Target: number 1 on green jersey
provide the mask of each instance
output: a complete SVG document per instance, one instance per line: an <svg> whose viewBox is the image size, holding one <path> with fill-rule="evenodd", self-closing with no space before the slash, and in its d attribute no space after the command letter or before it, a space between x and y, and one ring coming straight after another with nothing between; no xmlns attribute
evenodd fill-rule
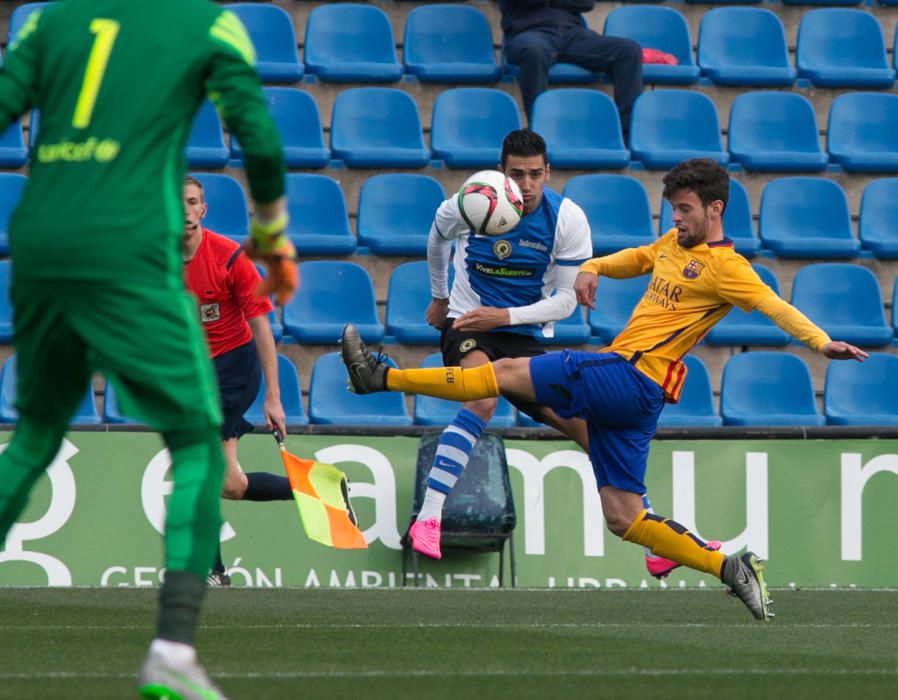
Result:
<svg viewBox="0 0 898 700"><path fill-rule="evenodd" d="M78 97L72 122L74 127L81 129L89 126L98 93L107 65L109 57L120 27L119 21L97 18L90 23L90 32L96 34L87 64L81 90Z"/></svg>

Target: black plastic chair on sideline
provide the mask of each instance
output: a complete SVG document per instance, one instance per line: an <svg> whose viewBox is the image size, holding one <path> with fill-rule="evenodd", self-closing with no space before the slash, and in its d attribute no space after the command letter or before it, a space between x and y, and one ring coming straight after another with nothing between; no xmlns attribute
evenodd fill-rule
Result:
<svg viewBox="0 0 898 700"><path fill-rule="evenodd" d="M516 581L513 534L516 523L516 517L503 440L496 433L484 432L477 441L468 464L445 502L442 516L441 551L499 552L499 585L504 586L504 565L506 542L508 546L511 587L515 587ZM414 522L423 502L427 479L440 438L440 431L422 435L419 445L409 526ZM418 554L412 549L407 530L402 539L402 586L406 583L409 552L411 555L415 586L419 583Z"/></svg>

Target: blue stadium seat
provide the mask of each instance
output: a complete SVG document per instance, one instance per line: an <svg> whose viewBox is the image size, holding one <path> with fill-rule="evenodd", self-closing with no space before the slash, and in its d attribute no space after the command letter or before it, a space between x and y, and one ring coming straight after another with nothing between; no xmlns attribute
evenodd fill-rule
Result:
<svg viewBox="0 0 898 700"><path fill-rule="evenodd" d="M627 323L634 309L645 293L651 275L643 275L638 277L624 279L600 278L596 297L596 309L588 311L588 321L594 335L598 336L601 342L605 344L610 343L621 331Z"/></svg>
<svg viewBox="0 0 898 700"><path fill-rule="evenodd" d="M779 351L753 351L732 356L724 367L721 385L720 410L725 425L758 426L823 426L826 420L819 414L808 367L799 356Z"/></svg>
<svg viewBox="0 0 898 700"><path fill-rule="evenodd" d="M326 256L331 255L349 255L355 251L357 242L350 229L345 199L339 184L328 175L307 173L288 173L286 177L287 210L290 218L287 233L300 255Z"/></svg>
<svg viewBox="0 0 898 700"><path fill-rule="evenodd" d="M896 336L898 336L898 279L897 277L893 285L892 307L892 328Z"/></svg>
<svg viewBox="0 0 898 700"><path fill-rule="evenodd" d="M330 160L330 152L324 142L321 121L317 105L313 97L308 93L294 88L278 87L265 87L263 90L272 116L280 134L286 165L291 168L322 168L327 166ZM242 149L233 134L230 141L231 157L235 159L242 159Z"/></svg>
<svg viewBox="0 0 898 700"><path fill-rule="evenodd" d="M859 265L847 263L818 263L803 266L794 276L792 287L792 303L835 340L839 340L862 346L884 346L891 342L893 335L892 329L886 324L881 293L876 276L868 269Z"/></svg>
<svg viewBox="0 0 898 700"><path fill-rule="evenodd" d="M406 408L404 394L397 392L383 392L364 395L356 395L347 389L348 375L338 352L321 355L314 364L310 381L309 404L309 419L312 424L343 425L360 425L385 427L410 426L413 421ZM395 367L391 359L387 361L389 365Z"/></svg>
<svg viewBox="0 0 898 700"><path fill-rule="evenodd" d="M357 227L359 245L368 246L373 254L380 256L400 255L425 256L429 232L436 210L446 197L439 182L430 176L412 173L388 173L369 177L362 185L359 196Z"/></svg>
<svg viewBox="0 0 898 700"><path fill-rule="evenodd" d="M632 5L615 8L606 16L603 35L629 38L639 43L641 47L665 52L676 57L678 61L677 65L659 64L643 64L643 81L648 84L689 85L697 82L700 76L700 71L694 60L688 26L682 13L678 10L665 6L653 6Z"/></svg>
<svg viewBox="0 0 898 700"><path fill-rule="evenodd" d="M416 104L408 93L394 88L362 87L346 89L338 94L334 103L331 122L331 148L333 156L344 161L350 168L422 168L430 163L430 155L424 144L420 120Z"/></svg>
<svg viewBox="0 0 898 700"><path fill-rule="evenodd" d="M186 155L189 167L208 168L224 168L228 163L229 151L225 144L221 124L217 113L211 101L206 98L201 105L195 116L186 147Z"/></svg>
<svg viewBox="0 0 898 700"><path fill-rule="evenodd" d="M270 3L248 3L225 4L225 8L230 10L241 20L255 48L257 61L256 68L263 82L293 83L302 79L304 71L303 66L298 57L297 42L291 18L285 10Z"/></svg>
<svg viewBox="0 0 898 700"><path fill-rule="evenodd" d="M442 160L449 168L495 168L499 161L503 139L512 130L519 129L521 125L517 104L508 93L493 88L466 87L450 89L440 92L433 103L431 123L431 145L432 155L435 160Z"/></svg>
<svg viewBox="0 0 898 700"><path fill-rule="evenodd" d="M712 327L705 337L705 342L711 346L782 346L788 344L790 336L778 327L768 318L756 310L746 313L734 307L722 320ZM779 287L776 277L770 269L762 265L754 264L752 266L763 282L779 295Z"/></svg>
<svg viewBox="0 0 898 700"><path fill-rule="evenodd" d="M6 44L7 50L12 42L14 41L19 32L33 12L42 8L49 4L48 2L32 2L28 3L23 3L14 8L10 15L8 27Z"/></svg>
<svg viewBox="0 0 898 700"><path fill-rule="evenodd" d="M384 330L378 319L372 282L366 270L358 264L342 261L306 261L299 264L300 287L289 303L284 307L283 318L285 332L292 336L299 344L336 344L340 339L343 326L347 323L354 323L366 343L377 343L383 339Z"/></svg>
<svg viewBox="0 0 898 700"><path fill-rule="evenodd" d="M8 424L17 422L18 412L15 406L17 381L16 372L16 357L14 353L8 357L0 371L0 423ZM85 393L71 421L71 425L96 425L100 423L101 419L95 404L92 383L89 379Z"/></svg>
<svg viewBox="0 0 898 700"><path fill-rule="evenodd" d="M25 143L21 119L16 119L0 136L0 167L7 168L19 168L24 166L28 159L28 149Z"/></svg>
<svg viewBox="0 0 898 700"><path fill-rule="evenodd" d="M873 353L862 363L849 361L828 363L824 391L824 414L829 425L880 426L888 425L893 426L898 425L898 356L884 353Z"/></svg>
<svg viewBox="0 0 898 700"><path fill-rule="evenodd" d="M548 79L550 84L567 85L596 83L600 75L575 64L559 62L552 65L549 70ZM507 58L503 39L501 55L502 59L502 70L505 77L516 78L519 72L519 67L515 64L509 63ZM586 20L581 16L581 23L586 27Z"/></svg>
<svg viewBox="0 0 898 700"><path fill-rule="evenodd" d="M796 61L799 77L808 78L816 87L889 88L894 84L895 70L888 65L882 31L875 15L864 10L843 8L826 8L806 11L802 16L799 24L796 48Z"/></svg>
<svg viewBox="0 0 898 700"><path fill-rule="evenodd" d="M280 343L283 336L283 325L280 319L280 313L276 307L268 315L269 324L271 328L273 338L275 343Z"/></svg>
<svg viewBox="0 0 898 700"><path fill-rule="evenodd" d="M389 19L384 11L374 6L352 3L331 3L313 8L307 19L304 48L306 69L324 82L367 82L388 83L397 82L402 76L404 67L397 61L394 39Z"/></svg>
<svg viewBox="0 0 898 700"><path fill-rule="evenodd" d="M761 244L754 231L750 202L745 187L738 181L731 177L729 181L729 197L723 217L723 226L724 234L734 241L734 249L742 255L748 258L754 257L760 250ZM663 234L672 228L672 212L669 202L662 198L659 221L659 236Z"/></svg>
<svg viewBox="0 0 898 700"><path fill-rule="evenodd" d="M568 347L585 344L590 341L591 330L585 319L585 312L583 306L577 305L569 316L561 320L554 322L554 334L552 338L544 337L537 338L541 344Z"/></svg>
<svg viewBox="0 0 898 700"><path fill-rule="evenodd" d="M9 249L8 225L12 213L17 206L27 182L27 177L17 173L0 173L0 255L9 255Z"/></svg>
<svg viewBox="0 0 898 700"><path fill-rule="evenodd" d="M846 172L898 172L898 132L893 126L898 118L898 95L890 93L849 92L836 97L831 104L828 118L827 133L827 147L831 162L839 164Z"/></svg>
<svg viewBox="0 0 898 700"><path fill-rule="evenodd" d="M862 248L872 251L876 258L886 260L898 260L898 228L895 224L898 219L898 177L874 179L865 187L860 206L858 230Z"/></svg>
<svg viewBox="0 0 898 700"><path fill-rule="evenodd" d="M704 363L696 356L688 354L682 358L687 370L679 402L675 404L666 403L657 423L660 428L709 427L717 427L724 423L713 407L713 395L708 371Z"/></svg>
<svg viewBox="0 0 898 700"><path fill-rule="evenodd" d="M554 168L593 169L625 168L629 165L630 155L623 142L618 111L610 97L598 90L567 88L544 91L536 98L532 110L531 127L545 138L549 161Z"/></svg>
<svg viewBox="0 0 898 700"><path fill-rule="evenodd" d="M829 159L827 154L821 150L819 133L813 106L809 100L796 92L776 91L756 91L741 94L734 99L730 111L728 131L728 146L732 161L740 163L749 171L784 172L819 172L825 170Z"/></svg>
<svg viewBox="0 0 898 700"><path fill-rule="evenodd" d="M12 343L13 333L13 315L10 294L11 272L11 259L0 260L0 342L7 344Z"/></svg>
<svg viewBox="0 0 898 700"><path fill-rule="evenodd" d="M650 205L645 189L639 181L628 175L606 174L590 174L573 177L564 186L563 194L579 205L584 210L590 225L594 255L598 256L616 252L624 248L650 244L655 240Z"/></svg>
<svg viewBox="0 0 898 700"><path fill-rule="evenodd" d="M716 107L709 97L699 92L681 89L645 91L635 101L631 119L630 138L630 147L632 159L642 161L648 169L667 169L688 158L710 158L722 165L726 165L730 156L723 148Z"/></svg>
<svg viewBox="0 0 898 700"><path fill-rule="evenodd" d="M461 403L432 397L419 395L414 398L414 421L415 425L440 426L446 426L453 420L461 407ZM509 401L503 397L499 397L495 413L487 425L488 428L510 428L516 425L515 409ZM438 352L427 356L421 363L421 367L427 368L443 367L442 355Z"/></svg>
<svg viewBox="0 0 898 700"><path fill-rule="evenodd" d="M290 359L279 353L277 357L278 381L281 402L285 413L285 422L287 426L300 426L307 425L310 421L303 411L300 380L296 368ZM245 419L255 425L265 426L264 403L266 384L263 376L257 396L253 403L244 415Z"/></svg>
<svg viewBox="0 0 898 700"><path fill-rule="evenodd" d="M203 222L203 227L216 233L242 243L248 234L249 221L247 204L243 189L239 183L229 175L217 173L192 172L191 176L202 182L205 201L209 207Z"/></svg>
<svg viewBox="0 0 898 700"><path fill-rule="evenodd" d="M843 259L857 257L861 243L853 236L846 195L839 184L832 180L803 176L779 178L768 182L762 193L759 214L759 234L763 245L779 257L790 258L818 258Z"/></svg>
<svg viewBox="0 0 898 700"><path fill-rule="evenodd" d="M490 25L485 15L477 8L461 5L436 4L417 6L407 15L403 45L403 61L406 73L415 76L423 83L490 83L499 81L501 70L495 59Z"/></svg>
<svg viewBox="0 0 898 700"><path fill-rule="evenodd" d="M755 7L724 7L708 10L702 17L698 38L698 60L702 73L718 85L792 86L798 73L789 63L784 27L778 16L769 10Z"/></svg>
<svg viewBox="0 0 898 700"><path fill-rule="evenodd" d="M427 261L413 261L397 265L390 276L387 295L386 314L386 335L395 337L398 343L413 345L440 345L440 332L426 323L424 316L431 299L428 265ZM453 267L449 265L450 287L453 276Z"/></svg>
<svg viewBox="0 0 898 700"><path fill-rule="evenodd" d="M140 425L140 422L123 414L120 409L114 388L111 382L107 379L105 383L103 398L102 422L110 424L127 424Z"/></svg>

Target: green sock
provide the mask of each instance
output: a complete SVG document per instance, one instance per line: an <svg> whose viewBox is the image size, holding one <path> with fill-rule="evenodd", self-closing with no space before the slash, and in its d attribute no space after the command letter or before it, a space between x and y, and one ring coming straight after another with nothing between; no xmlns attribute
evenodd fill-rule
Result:
<svg viewBox="0 0 898 700"><path fill-rule="evenodd" d="M160 608L156 638L193 645L195 633L202 602L206 589L205 577L200 578L191 572L183 571L168 571L159 594Z"/></svg>

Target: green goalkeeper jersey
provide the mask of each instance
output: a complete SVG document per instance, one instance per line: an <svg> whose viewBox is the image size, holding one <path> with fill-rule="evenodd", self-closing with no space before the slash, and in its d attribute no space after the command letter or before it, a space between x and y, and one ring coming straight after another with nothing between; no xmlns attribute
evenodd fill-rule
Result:
<svg viewBox="0 0 898 700"><path fill-rule="evenodd" d="M32 14L10 47L0 70L0 131L30 109L39 112L39 132L31 154L29 182L9 227L15 279L72 279L121 281L155 285L181 285L180 241L184 223L182 189L186 166L184 150L195 112L207 94L241 146L251 193L257 202L272 202L284 193L284 166L278 132L269 114L254 67L255 57L251 42L236 16L207 0L62 0Z"/></svg>

